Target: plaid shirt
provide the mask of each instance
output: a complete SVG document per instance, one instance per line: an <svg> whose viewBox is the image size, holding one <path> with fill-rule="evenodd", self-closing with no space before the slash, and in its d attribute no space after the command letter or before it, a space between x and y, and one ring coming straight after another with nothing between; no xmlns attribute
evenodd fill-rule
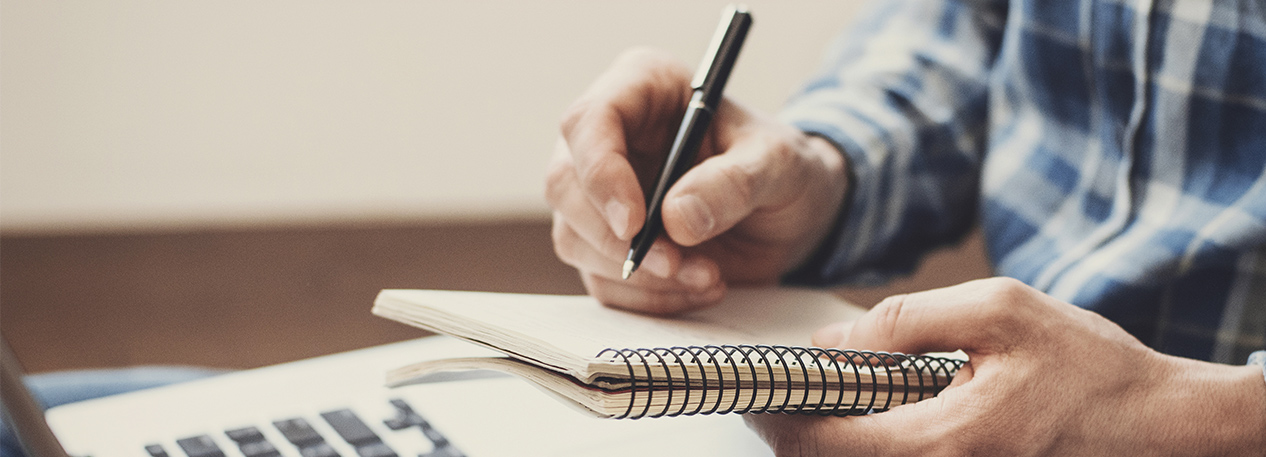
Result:
<svg viewBox="0 0 1266 457"><path fill-rule="evenodd" d="M817 258L787 278L789 282L814 285L872 282L909 271L929 249L957 241L979 221L995 272L1021 280L1057 298L1100 313L1163 353L1238 364L1266 343L1266 4L1262 0L883 0L835 45L820 75L790 101L781 118L804 130L831 140L847 154L853 175L850 204Z"/></svg>

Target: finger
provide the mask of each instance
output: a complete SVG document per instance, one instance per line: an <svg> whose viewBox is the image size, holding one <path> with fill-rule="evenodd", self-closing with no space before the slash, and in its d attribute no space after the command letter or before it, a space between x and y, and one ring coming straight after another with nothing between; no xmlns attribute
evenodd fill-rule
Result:
<svg viewBox="0 0 1266 457"><path fill-rule="evenodd" d="M845 321L831 324L823 327L815 332L812 337L813 346L826 348L857 349L848 342L849 335L856 321ZM950 385L946 387L946 391L956 388L970 381L975 373L971 364L965 364L957 370ZM857 363L867 363L865 358L854 358Z"/></svg>
<svg viewBox="0 0 1266 457"><path fill-rule="evenodd" d="M590 244L556 213L552 233L556 255L565 263L582 271L613 279L621 279L624 255L613 256L596 248ZM631 276L628 281L638 286L662 289L682 289L693 288L700 291L702 288L683 283L677 276L668 276L648 273ZM657 243L646 256L649 261L648 269L664 269L670 258L680 258L680 252L670 245Z"/></svg>
<svg viewBox="0 0 1266 457"><path fill-rule="evenodd" d="M626 281L589 274L582 274L582 280L590 294L603 303L611 306L641 312L660 315L671 315L715 305L723 298L726 290L724 283L719 282L709 289L698 291L683 289L654 289L637 285Z"/></svg>
<svg viewBox="0 0 1266 457"><path fill-rule="evenodd" d="M837 348L847 349L847 347L840 345L845 343L855 321L844 321L830 324L819 329L812 334L812 344L817 347L830 348L834 347Z"/></svg>
<svg viewBox="0 0 1266 457"><path fill-rule="evenodd" d="M685 246L693 246L728 230L760 208L774 208L783 207L803 193L810 169L807 158L801 155L799 149L801 138L780 126L769 125L766 131L737 138L724 153L708 158L683 175L666 196L663 211L664 227L673 240ZM721 109L738 110L732 103L727 103Z"/></svg>
<svg viewBox="0 0 1266 457"><path fill-rule="evenodd" d="M626 281L622 275L622 260L618 261L612 260L578 239L573 239L573 242L556 243L555 247L559 259L582 272L610 280L621 282L630 286L660 291L672 291L684 294L697 294L717 287L719 273L715 272L715 268L701 268L704 272L699 273L690 261L685 262L686 268L673 277L663 277L641 273L631 276ZM556 228L556 232L563 233L560 237L575 237L575 234L566 234L567 228Z"/></svg>
<svg viewBox="0 0 1266 457"><path fill-rule="evenodd" d="M824 417L808 415L774 414L744 414L745 421L770 447L777 456L825 456L928 455L928 451L937 447L946 429L944 421L937 420L941 415L938 411L942 406L936 398L917 403L901 406L880 414L844 417Z"/></svg>
<svg viewBox="0 0 1266 457"><path fill-rule="evenodd" d="M572 247L565 243L573 243L573 237L567 236L574 234L609 260L612 265L620 265L626 257L629 249L629 242L620 239L612 232L603 216L583 193L575 176L574 169L563 164L551 170L546 193L551 206L555 208L555 227L561 229L564 224L573 232L556 231L554 239L556 250L561 256ZM649 273L662 278L670 278L677 273L681 257L680 249L668 243L662 243L658 240L640 265Z"/></svg>
<svg viewBox="0 0 1266 457"><path fill-rule="evenodd" d="M606 222L615 236L623 240L629 240L640 227L645 215L644 202L637 176L628 160L619 118L613 111L605 107L586 108L582 114L575 114L576 120L565 121L564 136L573 159L579 186L585 196L595 208L599 208Z"/></svg>
<svg viewBox="0 0 1266 457"><path fill-rule="evenodd" d="M665 125L665 119L679 118L688 87L689 74L681 64L661 54L645 51L625 53L564 115L561 124L562 135L572 155L582 187L595 206L600 208L617 237L628 241L640 227L645 213L644 198L635 171L630 163L629 140L641 141L645 138L665 136L657 127Z"/></svg>
<svg viewBox="0 0 1266 457"><path fill-rule="evenodd" d="M644 288L657 291L699 295L723 286L721 280L719 269L714 262L702 257L691 257L681 262L683 268L673 276L667 278L654 275L636 274L625 280L622 276L622 257L618 260L605 256L580 240L577 235L564 224L555 226L556 252L561 260L583 272L623 283L636 288ZM648 254L647 258L652 260L652 267L655 263L653 260L671 255L680 256L680 252L665 243L657 242L652 248L653 256ZM674 254L659 254L661 248L673 250Z"/></svg>
<svg viewBox="0 0 1266 457"><path fill-rule="evenodd" d="M1013 279L1005 278L990 278L939 289L887 298L851 324L834 324L815 333L815 343L823 346L913 353L963 350L969 353L996 353L1005 351L1022 339L1042 330L1042 322L1055 322L1054 307L1048 306L1053 299Z"/></svg>
<svg viewBox="0 0 1266 457"><path fill-rule="evenodd" d="M681 283L682 279L678 277L681 272L680 267L682 260L682 253L680 248L665 240L661 239L655 241L650 249L640 264L639 269L643 269L659 278L670 279ZM626 248L620 257L621 275L622 280L623 261L627 259L628 250ZM686 283L688 286L692 283Z"/></svg>
<svg viewBox="0 0 1266 457"><path fill-rule="evenodd" d="M720 268L716 261L708 257L697 254L684 254L677 273L675 279L685 286L695 291L702 291L724 286Z"/></svg>
<svg viewBox="0 0 1266 457"><path fill-rule="evenodd" d="M592 204L581 187L569 157L555 158L556 165L552 165L546 188L546 199L555 210L556 224L560 218L582 235L587 242L613 257L622 249L627 249L628 243L616 237L600 209Z"/></svg>

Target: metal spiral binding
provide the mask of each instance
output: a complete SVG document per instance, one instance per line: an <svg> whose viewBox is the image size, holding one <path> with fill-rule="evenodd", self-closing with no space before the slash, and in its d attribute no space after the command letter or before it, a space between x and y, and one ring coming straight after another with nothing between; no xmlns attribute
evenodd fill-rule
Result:
<svg viewBox="0 0 1266 457"><path fill-rule="evenodd" d="M616 419L735 413L776 413L832 415L861 415L934 396L947 386L964 362L955 359L895 353L803 347L759 345L708 345L698 346L643 349L604 349L596 357L624 364L631 385L629 407ZM807 387L794 403L790 387L777 402L771 389L763 404L758 404L754 389L744 405L736 393L727 405L722 390L706 387L731 382L741 391L741 372L746 371L752 381L762 373L770 379L792 382L791 365L805 363L799 379L805 386L811 385L810 371L815 370L822 384L817 403L808 404L810 391ZM672 369L664 369L665 379L656 382L651 376L653 364L662 367L680 367L680 378L674 379ZM888 397L882 404L875 404L881 385L876 374L885 374ZM652 412L652 401L658 395L666 395L663 407ZM672 411L674 395L684 396L679 407ZM699 378L690 379L690 365L698 368ZM862 405L862 394L871 391L870 401ZM720 379L708 379L709 365ZM831 386L836 386L834 398L828 401ZM900 374L900 385L894 382L894 373ZM640 395L644 395L644 405L638 410ZM828 375L835 375L834 383L827 382ZM691 402L692 395L700 395L699 401ZM902 401L893 404L899 391ZM704 388L692 387L692 380ZM715 393L715 398L709 401L709 392ZM868 375L871 381L866 382L861 378Z"/></svg>

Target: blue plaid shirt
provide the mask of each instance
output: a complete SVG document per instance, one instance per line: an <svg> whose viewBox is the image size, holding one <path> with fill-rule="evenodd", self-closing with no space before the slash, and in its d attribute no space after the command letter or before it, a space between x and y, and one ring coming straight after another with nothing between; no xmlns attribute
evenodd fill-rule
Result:
<svg viewBox="0 0 1266 457"><path fill-rule="evenodd" d="M1100 313L1163 353L1238 364L1266 344L1266 6L1262 0L883 0L834 45L821 74L789 102L781 117L804 131L830 139L848 155L853 175L851 196L838 227L815 260L788 277L789 282L818 285L877 281L909 271L929 249L957 241L979 221L995 272L1021 280L1060 299Z"/></svg>

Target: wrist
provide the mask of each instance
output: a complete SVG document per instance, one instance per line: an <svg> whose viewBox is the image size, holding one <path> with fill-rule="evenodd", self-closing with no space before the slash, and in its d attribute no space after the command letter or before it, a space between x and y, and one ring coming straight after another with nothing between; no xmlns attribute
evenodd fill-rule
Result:
<svg viewBox="0 0 1266 457"><path fill-rule="evenodd" d="M1162 386L1164 390L1151 406L1154 421L1159 420L1161 425L1157 436L1169 442L1168 448L1173 455L1218 455L1222 456L1251 455L1259 456L1266 447L1266 384L1260 367L1225 365L1171 357L1173 363L1172 382Z"/></svg>
<svg viewBox="0 0 1266 457"><path fill-rule="evenodd" d="M829 141L819 136L798 132L801 137L800 144L815 161L823 175L822 181L824 188L814 194L820 199L816 204L815 219L792 251L791 256L784 274L802 267L813 254L824 251L820 247L834 230L835 231L846 201L849 197L850 183L848 165L845 154Z"/></svg>

